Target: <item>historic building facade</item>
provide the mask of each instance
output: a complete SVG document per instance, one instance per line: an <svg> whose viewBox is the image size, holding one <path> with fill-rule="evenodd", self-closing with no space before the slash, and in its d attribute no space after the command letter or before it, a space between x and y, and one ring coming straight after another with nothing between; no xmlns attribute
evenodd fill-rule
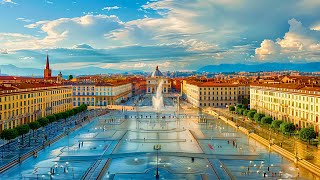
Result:
<svg viewBox="0 0 320 180"><path fill-rule="evenodd" d="M18 84L9 84L1 85L0 90L0 130L11 128L37 120L37 119L48 115L66 111L72 108L72 91L71 87L53 84L36 84L20 83Z"/></svg>
<svg viewBox="0 0 320 180"><path fill-rule="evenodd" d="M158 85L162 82L162 93L166 94L170 92L171 92L171 84L170 79L164 76L157 66L155 71L151 74L151 77L146 78L146 93L149 94L153 94L157 92Z"/></svg>
<svg viewBox="0 0 320 180"><path fill-rule="evenodd" d="M200 82L184 80L182 82L182 93L183 97L195 107L215 107L224 108L230 105L234 105L238 103L242 103L243 98L249 99L250 89L248 85L235 84L229 83L203 82Z"/></svg>
<svg viewBox="0 0 320 180"><path fill-rule="evenodd" d="M320 87L306 87L305 85L287 84L277 84L272 85L264 84L251 85L250 96L250 104L251 108L255 109L259 112L267 115L273 117L273 119L282 120L286 122L291 122L295 124L297 128L314 127L316 132L319 132L319 128L320 106Z"/></svg>
<svg viewBox="0 0 320 180"><path fill-rule="evenodd" d="M126 81L119 81L121 82L106 83L108 82L94 83L74 83L72 84L73 104L75 106L79 106L82 104L86 104L89 106L93 106L93 107L97 106L99 107L111 105L116 105L121 103L121 101L126 100L132 96L132 85L130 82Z"/></svg>

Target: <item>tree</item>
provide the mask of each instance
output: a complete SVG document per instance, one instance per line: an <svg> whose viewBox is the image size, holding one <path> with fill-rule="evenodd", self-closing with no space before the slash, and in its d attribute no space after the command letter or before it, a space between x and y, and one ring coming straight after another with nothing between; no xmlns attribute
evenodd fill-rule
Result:
<svg viewBox="0 0 320 180"><path fill-rule="evenodd" d="M68 81L69 80L73 79L73 75L69 75L68 77Z"/></svg>
<svg viewBox="0 0 320 180"><path fill-rule="evenodd" d="M81 112L82 111L88 110L87 109L87 105L85 104L84 104L80 105Z"/></svg>
<svg viewBox="0 0 320 180"><path fill-rule="evenodd" d="M54 115L50 115L46 117L49 121L51 123L55 121L56 121L56 116Z"/></svg>
<svg viewBox="0 0 320 180"><path fill-rule="evenodd" d="M15 128L17 131L19 136L22 136L22 145L24 141L24 135L28 133L30 130L30 128L28 124L23 124L25 125L18 126Z"/></svg>
<svg viewBox="0 0 320 180"><path fill-rule="evenodd" d="M30 121L29 126L33 131L33 138L34 136L34 131L40 128L41 126L38 121L33 121L35 122L31 122Z"/></svg>
<svg viewBox="0 0 320 180"><path fill-rule="evenodd" d="M4 129L1 134L1 138L6 140L10 140L15 139L18 135L18 131L15 129Z"/></svg>
<svg viewBox="0 0 320 180"><path fill-rule="evenodd" d="M56 119L58 120L63 119L62 113L59 113L55 114Z"/></svg>
<svg viewBox="0 0 320 180"><path fill-rule="evenodd" d="M253 119L257 122L261 122L261 120L265 115L261 113L256 113L253 118L255 118Z"/></svg>
<svg viewBox="0 0 320 180"><path fill-rule="evenodd" d="M8 145L8 149L9 149L9 145L10 145L12 139L14 139L18 136L18 132L15 128L13 129L4 129L1 134L1 136L0 134L1 138L9 141Z"/></svg>
<svg viewBox="0 0 320 180"><path fill-rule="evenodd" d="M241 109L242 108L243 109L247 109L247 106L246 105L242 105Z"/></svg>
<svg viewBox="0 0 320 180"><path fill-rule="evenodd" d="M311 139L316 138L316 134L313 128L311 127L307 128L302 128L299 133L299 138L302 140L310 142Z"/></svg>
<svg viewBox="0 0 320 180"><path fill-rule="evenodd" d="M61 114L63 119L67 119L69 116L70 115L66 112L62 112Z"/></svg>
<svg viewBox="0 0 320 180"><path fill-rule="evenodd" d="M245 116L247 116L247 113L250 111L246 109L241 113Z"/></svg>
<svg viewBox="0 0 320 180"><path fill-rule="evenodd" d="M73 109L72 109L68 111L67 112L69 117L72 116L76 115L75 114Z"/></svg>
<svg viewBox="0 0 320 180"><path fill-rule="evenodd" d="M247 114L247 116L249 119L253 119L255 114L256 114L256 111L254 111L250 110Z"/></svg>
<svg viewBox="0 0 320 180"><path fill-rule="evenodd" d="M47 118L43 117L44 118L40 118L37 120L41 126L42 127L43 127L49 124L49 120Z"/></svg>
<svg viewBox="0 0 320 180"><path fill-rule="evenodd" d="M249 100L247 98L243 98L242 103L242 104L247 105L249 104Z"/></svg>
<svg viewBox="0 0 320 180"><path fill-rule="evenodd" d="M294 132L295 130L295 125L292 123L282 123L280 126L280 130L285 134L290 134Z"/></svg>
<svg viewBox="0 0 320 180"><path fill-rule="evenodd" d="M229 106L229 111L235 111L235 106Z"/></svg>
<svg viewBox="0 0 320 180"><path fill-rule="evenodd" d="M281 124L284 122L280 120L274 120L273 122L272 120L271 127L271 128L275 129L279 129Z"/></svg>
<svg viewBox="0 0 320 180"><path fill-rule="evenodd" d="M243 105L241 104L239 104L235 107L240 108L242 108Z"/></svg>
<svg viewBox="0 0 320 180"><path fill-rule="evenodd" d="M250 109L250 111L258 112L257 111L256 109Z"/></svg>
<svg viewBox="0 0 320 180"><path fill-rule="evenodd" d="M273 120L272 117L266 116L261 118L261 122L262 124L266 124L270 125L271 124Z"/></svg>

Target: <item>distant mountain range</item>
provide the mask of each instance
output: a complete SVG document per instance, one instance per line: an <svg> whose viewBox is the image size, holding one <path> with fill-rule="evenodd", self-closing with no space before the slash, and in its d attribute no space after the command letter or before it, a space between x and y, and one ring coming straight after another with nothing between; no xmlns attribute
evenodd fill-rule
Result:
<svg viewBox="0 0 320 180"><path fill-rule="evenodd" d="M106 74L125 73L143 73L143 71L131 70L133 71L123 70L109 69L105 69L97 67L88 67L84 68L67 70L63 70L62 73L64 75L71 75L69 74L76 75L81 75L100 74ZM4 74L19 76L43 76L43 69L29 68L23 68L17 67L11 64L7 65L0 65L1 72ZM59 71L55 71L54 69L52 73L54 77L55 76L59 73Z"/></svg>
<svg viewBox="0 0 320 180"><path fill-rule="evenodd" d="M215 73L224 72L239 72L244 71L249 72L270 71L279 71L292 70L304 72L320 72L320 62L313 62L311 63L298 64L288 63L272 63L252 64L228 64L212 65L208 65L201 68L196 71L199 72L217 72Z"/></svg>
<svg viewBox="0 0 320 180"><path fill-rule="evenodd" d="M320 62L315 62L311 63L298 64L288 63L273 63L251 64L231 64L209 65L205 66L197 70L197 72L210 72L214 73L225 72L239 72L243 71L250 72L273 71L279 71L292 70L304 72L320 72ZM84 68L67 70L62 71L63 76L74 75L111 74L120 73L144 73L144 71L136 70L127 70L107 69L96 67L88 67ZM43 77L43 69L29 68L21 68L11 64L7 65L0 65L1 73L4 74L20 76L36 76ZM52 75L56 76L59 72L54 70Z"/></svg>

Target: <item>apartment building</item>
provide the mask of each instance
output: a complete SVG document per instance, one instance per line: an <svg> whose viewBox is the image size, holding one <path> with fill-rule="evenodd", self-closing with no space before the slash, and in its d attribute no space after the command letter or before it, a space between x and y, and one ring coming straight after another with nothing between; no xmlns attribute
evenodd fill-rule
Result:
<svg viewBox="0 0 320 180"><path fill-rule="evenodd" d="M16 84L0 84L0 132L4 129L11 128L37 120L39 118L49 115L61 112L66 111L72 108L72 88L68 86L58 85L60 84L36 83L20 83Z"/></svg>
<svg viewBox="0 0 320 180"><path fill-rule="evenodd" d="M115 82L111 82L89 83L73 83L71 84L73 92L72 91L73 97L73 105L75 106L79 106L82 104L86 104L89 106L100 106L115 105L121 103L121 101L126 100L130 97L132 96L132 85L130 82L126 81L113 81Z"/></svg>
<svg viewBox="0 0 320 180"><path fill-rule="evenodd" d="M294 123L297 128L314 127L316 132L319 132L319 128L320 106L320 87L308 87L304 85L288 84L276 84L272 85L268 84L259 84L251 86L250 95L250 102L251 108L257 109L258 112L263 113L276 119Z"/></svg>
<svg viewBox="0 0 320 180"><path fill-rule="evenodd" d="M204 82L186 80L182 80L182 89L183 97L195 107L217 107L221 108L226 107L230 105L234 105L238 103L242 103L242 101L249 98L250 89L248 85L235 84L231 83Z"/></svg>

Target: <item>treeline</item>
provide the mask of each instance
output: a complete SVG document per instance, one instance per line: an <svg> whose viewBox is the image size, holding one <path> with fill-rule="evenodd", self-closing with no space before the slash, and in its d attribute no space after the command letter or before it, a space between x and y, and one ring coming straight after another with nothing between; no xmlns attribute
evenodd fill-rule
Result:
<svg viewBox="0 0 320 180"><path fill-rule="evenodd" d="M236 106L229 106L229 111L234 112L237 114L242 115L248 117L248 119L253 120L257 123L261 124L265 126L270 127L275 130L282 132L284 134L290 134L288 135L294 134L298 134L300 139L304 141L308 141L310 144L310 140L316 138L316 133L312 127L297 129L294 123L289 122L285 122L281 120L273 120L273 118L262 113L258 113L256 109L251 109L249 110L247 106L240 104Z"/></svg>
<svg viewBox="0 0 320 180"><path fill-rule="evenodd" d="M1 133L0 135L1 139L10 140L14 139L19 136L22 136L22 143L23 141L24 135L28 133L31 130L33 130L33 132L41 127L43 127L49 124L62 119L65 119L72 116L76 115L76 114L84 111L87 110L87 105L85 104L83 104L80 106L67 111L55 114L50 115L45 117L40 118L37 120L28 124L21 125L16 127L12 129L4 129Z"/></svg>

